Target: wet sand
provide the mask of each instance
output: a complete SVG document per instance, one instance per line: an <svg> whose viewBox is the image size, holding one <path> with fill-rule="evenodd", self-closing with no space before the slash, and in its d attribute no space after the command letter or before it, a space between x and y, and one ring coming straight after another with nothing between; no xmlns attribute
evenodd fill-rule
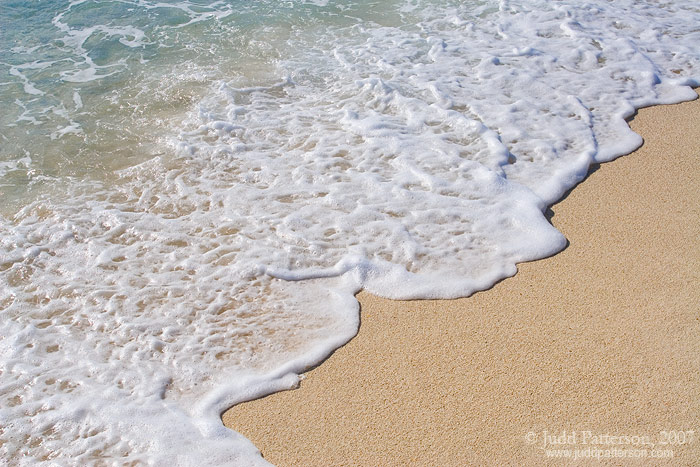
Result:
<svg viewBox="0 0 700 467"><path fill-rule="evenodd" d="M357 337L308 374L299 389L279 393L232 408L223 416L225 424L248 437L271 463L282 466L360 466L567 465L573 460L547 458L546 449L579 449L579 455L639 455L631 450L647 449L647 455L674 455L669 461L618 458L592 462L585 458L583 465L697 465L700 453L700 99L689 103L642 109L630 125L645 138L645 145L634 153L592 169L587 179L550 209L551 221L571 242L564 251L548 259L519 265L519 274L467 299L432 301L391 301L360 293L362 325ZM545 440L567 443L545 447ZM656 446L632 444L648 441Z"/></svg>

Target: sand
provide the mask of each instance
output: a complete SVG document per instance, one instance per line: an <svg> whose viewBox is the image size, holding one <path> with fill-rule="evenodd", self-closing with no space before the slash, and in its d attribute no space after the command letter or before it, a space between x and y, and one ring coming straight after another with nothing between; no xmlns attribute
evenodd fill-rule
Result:
<svg viewBox="0 0 700 467"><path fill-rule="evenodd" d="M282 466L367 466L568 465L572 460L548 459L543 440L566 442L548 448L579 449L582 455L639 455L643 448L649 455L675 456L669 461L645 459L584 460L581 465L700 465L700 101L641 110L630 125L646 139L639 151L592 169L587 179L550 209L551 222L569 238L569 247L551 258L520 265L517 275L467 299L436 301L391 301L360 293L362 323L358 336L307 375L299 389L276 394L238 406L224 414L224 423L248 437L271 463ZM650 445L632 443L656 442L653 453ZM675 444L657 444L665 439Z"/></svg>

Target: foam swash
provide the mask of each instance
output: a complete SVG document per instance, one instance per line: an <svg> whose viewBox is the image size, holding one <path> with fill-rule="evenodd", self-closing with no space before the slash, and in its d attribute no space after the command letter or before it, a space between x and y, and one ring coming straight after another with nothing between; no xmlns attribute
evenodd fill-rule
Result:
<svg viewBox="0 0 700 467"><path fill-rule="evenodd" d="M353 337L359 327L359 307L354 295L361 289L395 299L463 297L516 273L516 264L554 254L565 246L565 237L549 224L542 212L585 176L590 165L632 152L642 141L625 123L638 107L693 99L700 80L700 8L695 1L546 1L358 0L340 1L143 0L5 1L0 12L0 94L4 108L0 121L0 450L9 464L268 465L249 441L222 425L219 414L233 404L298 385L298 375Z"/></svg>

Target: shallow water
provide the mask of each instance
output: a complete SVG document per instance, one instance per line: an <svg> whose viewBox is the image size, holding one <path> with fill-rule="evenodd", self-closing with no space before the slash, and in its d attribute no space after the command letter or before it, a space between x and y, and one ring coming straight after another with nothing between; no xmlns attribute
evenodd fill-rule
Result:
<svg viewBox="0 0 700 467"><path fill-rule="evenodd" d="M5 2L0 13L0 95L6 111L0 114L0 448L4 457L22 465L42 461L93 463L99 459L191 465L224 463L265 464L249 442L220 424L219 411L239 401L297 384L297 374L355 335L359 318L354 293L362 288L389 298L462 297L515 273L515 263L554 254L566 241L545 219L541 211L584 177L589 165L629 152L642 142L624 123L637 107L694 98L691 87L700 84L700 9L691 2L558 2L454 2L442 0L328 2L83 1Z"/></svg>

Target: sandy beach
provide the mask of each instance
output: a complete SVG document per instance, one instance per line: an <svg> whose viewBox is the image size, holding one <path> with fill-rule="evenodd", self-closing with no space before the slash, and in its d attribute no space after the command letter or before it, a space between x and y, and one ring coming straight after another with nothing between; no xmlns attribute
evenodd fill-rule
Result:
<svg viewBox="0 0 700 467"><path fill-rule="evenodd" d="M298 388L239 405L224 414L224 423L249 438L271 463L282 466L352 466L569 465L574 459L548 458L548 449L568 450L570 456L638 455L646 449L646 458L581 459L584 465L698 465L700 451L700 100L687 103L642 109L630 124L646 142L637 152L591 169L589 177L549 210L552 223L567 237L570 246L551 258L519 265L519 274L467 299L436 301L391 301L360 293L362 323L358 336L309 373Z"/></svg>

